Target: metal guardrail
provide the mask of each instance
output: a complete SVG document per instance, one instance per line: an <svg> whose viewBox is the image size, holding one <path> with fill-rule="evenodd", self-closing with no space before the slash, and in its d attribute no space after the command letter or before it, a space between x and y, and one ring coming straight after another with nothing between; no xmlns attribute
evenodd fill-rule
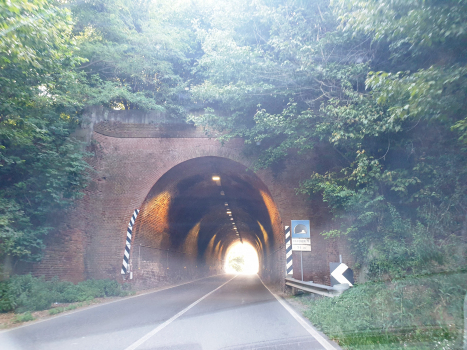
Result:
<svg viewBox="0 0 467 350"><path fill-rule="evenodd" d="M308 292L317 294L329 297L333 297L341 295L345 291L351 287L347 284L342 284L334 285L333 287L314 283L311 281L303 281L297 280L291 277L285 277L285 283L287 286Z"/></svg>

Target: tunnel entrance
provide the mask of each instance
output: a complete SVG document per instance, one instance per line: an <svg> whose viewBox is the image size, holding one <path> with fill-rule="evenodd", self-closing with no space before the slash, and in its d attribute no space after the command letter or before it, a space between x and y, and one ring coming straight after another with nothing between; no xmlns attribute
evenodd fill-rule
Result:
<svg viewBox="0 0 467 350"><path fill-rule="evenodd" d="M199 157L180 163L164 174L152 188L145 199L135 224L135 236L131 257L136 282L148 286L199 278L224 272L228 252L238 243L248 245L257 252L258 262L258 274L268 281L279 280L284 276L285 253L279 248L283 246L283 236L280 216L270 192L258 176L243 165L230 159L218 157Z"/></svg>

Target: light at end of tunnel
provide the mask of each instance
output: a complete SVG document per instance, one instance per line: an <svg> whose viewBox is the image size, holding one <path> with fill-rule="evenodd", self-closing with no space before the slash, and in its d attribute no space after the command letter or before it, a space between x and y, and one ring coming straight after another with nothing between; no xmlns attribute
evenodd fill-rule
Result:
<svg viewBox="0 0 467 350"><path fill-rule="evenodd" d="M220 181L221 177L220 179L220 176L216 175L213 175L212 178L213 181Z"/></svg>
<svg viewBox="0 0 467 350"><path fill-rule="evenodd" d="M259 267L259 263L257 251L255 249L251 244L247 243L243 244L244 243L237 242L232 245L228 250L226 258L225 269L226 273L245 274L254 274L258 273Z"/></svg>

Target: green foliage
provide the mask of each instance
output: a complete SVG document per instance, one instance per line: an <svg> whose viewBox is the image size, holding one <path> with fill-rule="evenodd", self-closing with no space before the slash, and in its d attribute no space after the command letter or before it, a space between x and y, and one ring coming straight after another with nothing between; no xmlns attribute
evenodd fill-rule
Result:
<svg viewBox="0 0 467 350"><path fill-rule="evenodd" d="M9 282L5 281L0 281L0 312L6 312L10 311L14 309L16 305L13 297L10 293L10 286Z"/></svg>
<svg viewBox="0 0 467 350"><path fill-rule="evenodd" d="M467 82L465 59L467 52L466 1L394 1L382 3L375 0L316 1L305 6L301 1L274 1L240 2L231 8L228 2L212 8L211 26L197 28L204 52L196 71L205 76L205 81L191 89L193 97L217 109L191 119L209 131L216 130L225 132L221 140L241 136L250 144L249 153L257 158L256 167L270 166L296 152L307 155L314 149L324 150L331 157L307 179L303 179L297 191L327 203L336 220L333 228L322 234L329 238L345 235L351 242L362 277L376 280L397 278L406 274L455 269L458 264L465 265L465 233L467 159L461 149L466 138Z"/></svg>
<svg viewBox="0 0 467 350"><path fill-rule="evenodd" d="M83 306L83 303L78 303L80 304L74 304L64 307L57 307L50 309L49 310L49 315L55 315L64 312L73 310L79 307Z"/></svg>
<svg viewBox="0 0 467 350"><path fill-rule="evenodd" d="M184 116L183 104L189 104L185 88L191 78L188 75L192 61L189 57L197 50L197 43L191 30L190 17L196 16L194 5L181 1L161 1L157 2L145 1L98 0L94 1L71 1L71 7L76 23L74 28L80 48L80 55L87 59L77 70L83 72L93 91L87 104L102 104L108 107L118 109L140 109L166 111L170 116L180 118Z"/></svg>
<svg viewBox="0 0 467 350"><path fill-rule="evenodd" d="M0 282L1 302L1 307L0 312L7 312L13 310L19 313L27 311L36 311L49 309L53 303L71 303L88 301L97 298L128 295L129 292L126 290L114 280L88 280L75 284L55 279L47 281L43 278L37 278L30 275L15 275L6 281Z"/></svg>
<svg viewBox="0 0 467 350"><path fill-rule="evenodd" d="M229 264L235 271L239 272L243 271L245 263L243 254L240 256L233 257L229 260Z"/></svg>
<svg viewBox="0 0 467 350"><path fill-rule="evenodd" d="M34 318L30 312L26 312L22 314L18 314L13 321L15 323L19 323L26 322L34 320Z"/></svg>
<svg viewBox="0 0 467 350"><path fill-rule="evenodd" d="M0 123L0 256L10 255L23 260L40 260L43 236L51 230L50 216L59 214L79 196L85 185L87 164L83 160L82 146L70 140L69 136L79 123L78 111L83 107L79 93L82 89L80 74L74 72L74 67L83 60L74 54L77 49L72 33L71 13L66 9L48 1L17 1L0 2Z"/></svg>
<svg viewBox="0 0 467 350"><path fill-rule="evenodd" d="M413 118L421 119L436 118L456 125L463 139L465 135L459 119L465 120L467 83L467 67L465 62L467 33L467 2L463 0L457 1L440 1L436 0L424 1L393 1L382 4L377 1L370 0L363 2L351 0L338 0L336 8L340 16L343 29L355 33L362 32L371 35L374 41L388 43L393 64L387 64L386 70L371 74L367 81L367 86L376 91L375 97L379 103L387 106L392 118Z"/></svg>
<svg viewBox="0 0 467 350"><path fill-rule="evenodd" d="M263 142L259 165L267 166L284 156L290 148L307 149L312 147L312 129L320 119L317 110L322 102L335 98L339 99L355 84L362 88L368 67L362 63L347 65L348 61L363 61L362 50L345 51L361 43L360 38L353 39L350 35L336 36L337 20L330 10L327 1L317 1L306 5L299 1L282 1L277 3L266 1L251 2L243 1L233 3L226 1L211 9L211 24L208 28L198 27L198 33L205 54L198 61L196 72L206 77L204 83L193 87L191 91L193 96L203 103L210 103L223 113L216 117L211 114L191 117L197 124L229 133L224 139L237 136L244 137L248 143Z"/></svg>
<svg viewBox="0 0 467 350"><path fill-rule="evenodd" d="M346 349L458 349L462 347L462 341L465 291L467 287L465 273L455 273L446 275L414 276L389 283L369 283L362 285L358 285L338 297L332 298L324 298L307 302L308 307L305 315L320 329Z"/></svg>

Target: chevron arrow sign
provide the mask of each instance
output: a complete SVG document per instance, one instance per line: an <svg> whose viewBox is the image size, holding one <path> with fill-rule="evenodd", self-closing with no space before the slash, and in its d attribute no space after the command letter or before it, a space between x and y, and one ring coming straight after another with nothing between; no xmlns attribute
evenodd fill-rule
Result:
<svg viewBox="0 0 467 350"><path fill-rule="evenodd" d="M348 284L353 287L354 279L353 272L346 264L342 263L330 263L331 279L331 285L333 286L336 284Z"/></svg>

